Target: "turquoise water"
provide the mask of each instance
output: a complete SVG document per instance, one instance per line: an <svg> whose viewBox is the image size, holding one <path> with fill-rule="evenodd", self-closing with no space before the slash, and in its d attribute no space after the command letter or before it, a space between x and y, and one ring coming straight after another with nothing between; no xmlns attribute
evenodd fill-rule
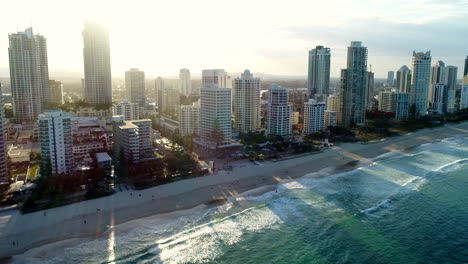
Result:
<svg viewBox="0 0 468 264"><path fill-rule="evenodd" d="M194 210L187 216L174 217L172 221L161 224L156 216L144 219L128 232L114 234L108 239L84 243L78 246L62 250L50 256L34 257L26 255L15 258L16 263L244 263L468 263L468 161L468 138L452 138L439 143L422 146L411 155L390 157L354 171L319 179L304 178L279 185L278 190L256 197L234 200L229 204L213 208Z"/></svg>

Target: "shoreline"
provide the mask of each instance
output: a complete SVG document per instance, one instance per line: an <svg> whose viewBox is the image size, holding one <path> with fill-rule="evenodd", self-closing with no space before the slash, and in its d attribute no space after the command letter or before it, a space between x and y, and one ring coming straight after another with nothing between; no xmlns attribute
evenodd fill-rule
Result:
<svg viewBox="0 0 468 264"><path fill-rule="evenodd" d="M110 226L115 226L138 219L156 215L167 217L173 214L189 213L191 209L201 206L215 206L236 196L250 194L258 195L272 190L280 181L296 179L316 172L314 179L352 170L388 157L378 157L387 153L404 154L423 144L438 142L446 138L468 133L468 121L430 129L425 129L401 136L388 138L383 141L368 143L345 143L325 149L318 153L275 162L267 161L258 166L247 161L233 162L233 172L221 171L216 174L184 180L137 191L133 190L116 193L110 196L23 215L17 210L0 213L0 235L4 242L0 246L0 259L20 254L32 249L44 246L48 244L61 243L68 246L67 242L99 239L105 237Z"/></svg>

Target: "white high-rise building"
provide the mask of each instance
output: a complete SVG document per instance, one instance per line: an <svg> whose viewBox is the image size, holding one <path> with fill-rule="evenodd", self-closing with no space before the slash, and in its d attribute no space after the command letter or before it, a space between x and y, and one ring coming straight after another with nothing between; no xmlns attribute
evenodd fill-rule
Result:
<svg viewBox="0 0 468 264"><path fill-rule="evenodd" d="M124 102L117 104L113 104L113 115L120 115L124 117L124 120L139 120L140 118L140 108L139 104L135 103Z"/></svg>
<svg viewBox="0 0 468 264"><path fill-rule="evenodd" d="M368 85L367 58L367 48L362 46L361 41L352 41L347 51L347 69L341 70L341 81L342 111L341 110L342 118L342 124L346 126L363 125L365 122L365 116L367 104L369 86Z"/></svg>
<svg viewBox="0 0 468 264"><path fill-rule="evenodd" d="M283 87L279 86L273 84L269 91L268 102L267 134L271 135L275 135L280 136L284 138L290 138L292 131L292 105L289 104L289 98L287 89Z"/></svg>
<svg viewBox="0 0 468 264"><path fill-rule="evenodd" d="M234 91L235 99L234 97L235 121L235 127L238 132L242 132L246 133L252 131L252 132L257 131L260 127L261 123L260 110L260 79L253 77L249 70L245 70L241 77L234 80Z"/></svg>
<svg viewBox="0 0 468 264"><path fill-rule="evenodd" d="M61 82L53 80L50 80L49 83L50 90L51 96L51 103L56 105L60 105L63 104L63 86Z"/></svg>
<svg viewBox="0 0 468 264"><path fill-rule="evenodd" d="M146 101L145 88L145 73L136 68L132 68L125 73L125 87L127 91L128 95L128 99L130 102L139 104L140 106L144 106Z"/></svg>
<svg viewBox="0 0 468 264"><path fill-rule="evenodd" d="M181 135L184 136L189 135L198 134L199 129L200 109L200 103L198 100L197 102L192 104L193 105L181 105L179 108L179 130Z"/></svg>
<svg viewBox="0 0 468 264"><path fill-rule="evenodd" d="M60 110L48 110L39 116L39 139L41 146L41 155L44 168L50 164L52 174L63 174L70 173L74 169L73 150L71 118L71 115Z"/></svg>
<svg viewBox="0 0 468 264"><path fill-rule="evenodd" d="M341 124L342 117L341 114L341 108L342 100L340 95L336 94L333 94L329 96L327 100L327 110L332 111L336 113L336 125Z"/></svg>
<svg viewBox="0 0 468 264"><path fill-rule="evenodd" d="M0 82L0 183L4 182L8 182L8 175L7 158L6 139L5 122L4 105L3 98L2 85Z"/></svg>
<svg viewBox="0 0 468 264"><path fill-rule="evenodd" d="M83 36L84 46L83 50L84 62L85 90L84 98L86 102L93 104L108 104L112 103L112 86L111 69L110 52L108 31L103 26L93 22L88 22L84 24Z"/></svg>
<svg viewBox="0 0 468 264"><path fill-rule="evenodd" d="M439 114L443 114L447 113L448 109L448 85L444 84L440 84L436 83L437 84L433 84L432 93L432 97L431 95L432 101L430 111L430 112Z"/></svg>
<svg viewBox="0 0 468 264"><path fill-rule="evenodd" d="M50 94L47 51L46 40L42 35L34 35L32 28L28 28L23 32L19 32L9 35L9 47L10 79L12 96L13 114L16 120L20 122L25 121L34 121L42 111L43 107L51 102Z"/></svg>
<svg viewBox="0 0 468 264"><path fill-rule="evenodd" d="M232 88L232 83L230 78L227 74L227 72L223 69L210 69L206 70L202 70L202 86L203 88L208 87L213 87L213 84L215 87L222 88Z"/></svg>
<svg viewBox="0 0 468 264"><path fill-rule="evenodd" d="M397 71L396 76L396 87L397 91L405 93L409 93L409 92L411 88L411 70L405 65L404 65Z"/></svg>
<svg viewBox="0 0 468 264"><path fill-rule="evenodd" d="M325 128L325 116L326 102L318 102L313 99L309 99L309 101L304 104L304 133L309 134L321 130Z"/></svg>
<svg viewBox="0 0 468 264"><path fill-rule="evenodd" d="M399 120L408 118L409 104L409 97L408 93L392 92L379 92L379 106L378 110L382 112L389 113L395 113L395 119Z"/></svg>
<svg viewBox="0 0 468 264"><path fill-rule="evenodd" d="M424 52L417 52L413 51L412 64L413 71L411 79L410 102L410 106L415 108L415 116L423 116L427 114L428 102L428 97L430 80L431 70L431 56L430 51Z"/></svg>
<svg viewBox="0 0 468 264"><path fill-rule="evenodd" d="M220 146L232 144L232 131L231 116L232 112L231 103L231 88L219 88L215 85L212 84L211 86L200 88L200 110L199 133L200 138L203 143L208 146Z"/></svg>
<svg viewBox="0 0 468 264"><path fill-rule="evenodd" d="M188 69L184 68L180 70L179 77L179 91L182 95L187 96L191 95L193 93L192 88L190 75L190 71Z"/></svg>
<svg viewBox="0 0 468 264"><path fill-rule="evenodd" d="M151 131L151 126L152 122L150 119L132 120L124 120L120 119L114 121L113 137L114 141L113 150L113 160L118 163L121 162L130 162L137 163L145 160L154 158L154 153L152 148Z"/></svg>
<svg viewBox="0 0 468 264"><path fill-rule="evenodd" d="M330 60L331 54L330 49L323 46L316 46L316 48L309 51L308 66L308 80L307 87L310 95L319 94L329 94L330 68Z"/></svg>

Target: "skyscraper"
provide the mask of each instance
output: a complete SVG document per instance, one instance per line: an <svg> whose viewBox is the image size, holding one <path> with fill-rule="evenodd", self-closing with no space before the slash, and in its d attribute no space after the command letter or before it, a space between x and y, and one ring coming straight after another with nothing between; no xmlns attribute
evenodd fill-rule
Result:
<svg viewBox="0 0 468 264"><path fill-rule="evenodd" d="M309 101L304 104L304 133L309 134L321 130L325 128L325 116L326 102L318 102L313 99L309 99Z"/></svg>
<svg viewBox="0 0 468 264"><path fill-rule="evenodd" d="M216 85L200 88L200 110L199 133L200 138L203 143L208 146L215 146L217 147L231 144L232 140L232 132L231 115L232 111L231 106L231 89L227 88L218 88Z"/></svg>
<svg viewBox="0 0 468 264"><path fill-rule="evenodd" d="M445 68L445 63L442 61L437 61L431 68L431 74L429 88L429 95L428 99L429 103L432 103L432 97L433 93L432 90L435 84L447 84L448 82L448 74L446 66Z"/></svg>
<svg viewBox="0 0 468 264"><path fill-rule="evenodd" d="M162 111L163 103L163 98L162 94L165 88L164 79L161 77L157 77L155 80L155 87L154 91L156 104L157 104L159 111Z"/></svg>
<svg viewBox="0 0 468 264"><path fill-rule="evenodd" d="M284 138L290 138L292 131L292 105L289 104L289 97L287 89L283 87L279 86L273 84L269 91L268 102L267 134L271 135L275 135L280 136Z"/></svg>
<svg viewBox="0 0 468 264"><path fill-rule="evenodd" d="M431 58L430 51L424 52L417 52L413 51L412 64L413 71L411 80L410 101L410 105L414 110L414 114L417 116L422 116L426 115L427 111L428 103L428 97L431 69Z"/></svg>
<svg viewBox="0 0 468 264"><path fill-rule="evenodd" d="M42 111L43 106L50 103L50 96L46 41L44 37L40 35L34 35L32 28L28 28L23 32L19 32L9 35L9 47L10 77L13 102L13 114L16 121L34 121Z"/></svg>
<svg viewBox="0 0 468 264"><path fill-rule="evenodd" d="M336 112L336 124L341 124L342 118L342 113L341 115L342 106L341 108L342 102L342 100L340 95L336 94L333 94L329 96L327 100L327 110L330 111Z"/></svg>
<svg viewBox="0 0 468 264"><path fill-rule="evenodd" d="M448 112L454 112L456 109L456 105L455 107L456 101L456 94L457 76L458 68L454 66L447 66L447 75L448 95Z"/></svg>
<svg viewBox="0 0 468 264"><path fill-rule="evenodd" d="M39 139L41 146L41 155L43 163L43 168L47 168L48 162L50 162L51 170L52 174L64 174L69 173L73 170L74 166L71 126L71 116L67 113L63 112L60 110L48 110L39 116Z"/></svg>
<svg viewBox="0 0 468 264"><path fill-rule="evenodd" d="M366 109L371 110L373 110L374 106L373 97L374 99L374 73L371 71L369 71L365 74L367 74L367 90L366 95L367 93L366 105L367 103Z"/></svg>
<svg viewBox="0 0 468 264"><path fill-rule="evenodd" d="M230 78L225 70L221 69L210 69L206 70L202 70L202 87L212 87L213 85L219 88L231 88L232 86Z"/></svg>
<svg viewBox="0 0 468 264"><path fill-rule="evenodd" d="M468 75L468 54L467 57L465 59L464 73L463 76L464 76Z"/></svg>
<svg viewBox="0 0 468 264"><path fill-rule="evenodd" d="M245 70L241 77L234 80L234 92L235 96L234 100L235 118L235 127L238 132L244 132L257 131L260 127L261 118L260 115L260 79L253 77L249 70Z"/></svg>
<svg viewBox="0 0 468 264"><path fill-rule="evenodd" d="M409 93L411 86L411 70L405 65L404 65L397 71L396 76L396 89L400 92Z"/></svg>
<svg viewBox="0 0 468 264"><path fill-rule="evenodd" d="M6 132L4 127L5 123L4 118L5 120L4 109L3 94L2 89L2 85L0 82L0 183L4 182L8 182L7 158L6 140L5 136L5 132Z"/></svg>
<svg viewBox="0 0 468 264"><path fill-rule="evenodd" d="M389 86L393 86L394 82L394 80L395 72L393 71L388 71L387 82L387 83Z"/></svg>
<svg viewBox="0 0 468 264"><path fill-rule="evenodd" d="M132 68L128 71L126 71L125 76L125 84L128 95L128 100L133 103L137 103L141 106L144 107L146 98L145 93L145 73L136 68Z"/></svg>
<svg viewBox="0 0 468 264"><path fill-rule="evenodd" d="M316 48L309 51L308 66L308 80L307 87L309 91L309 95L320 94L329 94L330 68L330 56L331 58L330 48L326 48L323 46L316 46Z"/></svg>
<svg viewBox="0 0 468 264"><path fill-rule="evenodd" d="M367 48L362 46L361 41L352 41L350 46L348 47L347 56L347 69L341 70L341 84L340 82L342 101L342 124L348 126L361 125L365 123L365 116L367 101L368 80L367 67Z"/></svg>
<svg viewBox="0 0 468 264"><path fill-rule="evenodd" d="M192 104L193 105L181 105L179 108L179 126L180 134L183 136L195 134L198 134L199 128L200 108L200 104L198 100L197 102Z"/></svg>
<svg viewBox="0 0 468 264"><path fill-rule="evenodd" d="M191 95L193 91L192 90L190 75L190 71L188 69L184 68L180 70L179 77L179 92L183 95L187 96Z"/></svg>
<svg viewBox="0 0 468 264"><path fill-rule="evenodd" d="M51 103L55 105L59 105L63 104L63 86L61 82L53 80L51 80L50 79L49 84L51 95Z"/></svg>
<svg viewBox="0 0 468 264"><path fill-rule="evenodd" d="M103 26L93 22L87 22L84 27L83 34L84 46L83 50L84 62L85 90L84 98L86 102L93 104L108 104L112 103L112 91L111 68L109 38L108 31Z"/></svg>
<svg viewBox="0 0 468 264"><path fill-rule="evenodd" d="M432 101L430 110L432 113L443 114L447 113L448 109L448 85L444 84L435 83L434 85L433 83L432 94Z"/></svg>

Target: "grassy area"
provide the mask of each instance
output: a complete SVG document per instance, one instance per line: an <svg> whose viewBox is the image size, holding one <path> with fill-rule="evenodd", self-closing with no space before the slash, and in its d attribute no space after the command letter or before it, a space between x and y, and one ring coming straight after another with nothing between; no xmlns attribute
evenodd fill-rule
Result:
<svg viewBox="0 0 468 264"><path fill-rule="evenodd" d="M32 179L36 178L38 169L39 169L39 165L34 165L34 166L30 168L30 172L28 176L28 179Z"/></svg>

